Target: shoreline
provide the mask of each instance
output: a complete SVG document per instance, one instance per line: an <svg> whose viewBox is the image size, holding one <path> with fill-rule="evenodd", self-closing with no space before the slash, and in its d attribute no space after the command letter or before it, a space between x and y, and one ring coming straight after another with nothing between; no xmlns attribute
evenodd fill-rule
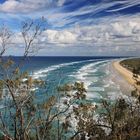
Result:
<svg viewBox="0 0 140 140"><path fill-rule="evenodd" d="M114 61L113 64L113 66L118 72L127 82L129 84L134 87L140 91L140 86L137 86L134 79L131 77L133 77L133 73L127 69L125 67L121 66L120 61Z"/></svg>

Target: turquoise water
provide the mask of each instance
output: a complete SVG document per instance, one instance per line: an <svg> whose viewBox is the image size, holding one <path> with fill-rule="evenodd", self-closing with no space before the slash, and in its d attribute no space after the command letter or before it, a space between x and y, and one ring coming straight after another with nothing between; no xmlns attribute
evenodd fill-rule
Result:
<svg viewBox="0 0 140 140"><path fill-rule="evenodd" d="M37 99L40 102L45 102L47 98L51 96L57 94L57 87L66 84L70 84L74 83L78 81L80 82L84 82L85 87L87 91L87 99L91 101L96 104L100 103L101 99L113 100L120 97L125 96L124 91L120 88L122 84L124 88L125 82L119 83L118 81L120 80L118 76L111 67L112 61L117 58L95 57L31 57L27 59L22 68L23 71L29 71L30 75L35 79L40 79L44 81L45 81L45 87L43 88L39 88L35 90ZM14 57L16 58L12 58L16 61L16 63L20 62L21 58L19 57ZM128 87L126 84L126 88Z"/></svg>
<svg viewBox="0 0 140 140"><path fill-rule="evenodd" d="M33 72L32 75L33 77L38 79L38 78L42 79L46 81L46 88L42 90L42 89L37 91L37 96L40 102L45 102L45 101L48 96L55 95L57 94L57 89L56 91L57 86L63 85L67 83L73 83L76 81L84 82L86 90L87 90L87 100L88 100L99 107L95 113L95 118L96 120L96 115L102 110L102 106L100 106L101 100L101 99L105 99L111 101L113 101L117 99L117 98L126 97L128 96L122 91L120 83L124 86L126 84L127 89L128 88L126 82L121 79L123 77L118 77L120 76L113 71L115 71L112 67L112 63L115 59L107 59L101 58L103 59L93 59L83 60L71 62L63 63L55 65L55 64L45 68L42 68ZM72 131L70 128L69 132L67 136L69 137L73 132L73 130L76 130L76 127L77 121L74 116L71 116L70 121L72 127ZM62 103L65 99L65 97L62 97L58 105L60 109L64 107ZM63 121L63 116L61 116L61 117ZM121 81L121 83L119 82L117 81Z"/></svg>
<svg viewBox="0 0 140 140"><path fill-rule="evenodd" d="M122 91L121 91L119 83L115 83L115 82L112 77L114 76L114 74L110 69L111 64L114 59L112 58L84 58L70 58L72 59L65 57L67 58L61 58L61 62L59 59L54 59L49 65L50 61L47 61L43 60L43 62L38 60L38 63L31 63L28 66L30 68L30 72L34 79L39 79L44 80L46 84L45 88L40 89L36 89L37 96L38 100L42 102L46 100L49 96L58 94L57 93L57 87L68 83L73 83L77 81L82 82L84 82L86 90L87 90L87 99L94 102L96 104L100 103L100 99L104 99L113 100L119 97L124 96ZM35 67L30 67L33 65ZM37 62L35 61L31 60L34 62Z"/></svg>
<svg viewBox="0 0 140 140"><path fill-rule="evenodd" d="M117 58L103 58L81 57L75 57L77 58L71 57L57 57L51 58L41 57L37 57L35 58L30 58L27 62L26 60L25 64L22 69L23 71L25 70L29 71L30 75L35 79L40 79L44 81L45 81L45 86L46 87L42 88L35 89L36 96L35 101L39 101L39 103L41 103L45 102L48 98L49 97L53 95L57 95L57 87L65 84L70 83L71 84L77 82L75 81L84 82L86 90L87 90L87 100L88 100L94 104L99 105L101 101L101 99L106 99L112 101L113 101L118 98L126 96L121 88L120 80L121 78L116 74L112 68L112 62ZM72 119L71 123L74 128L74 129L69 131L73 134L73 130L77 128L76 127L76 121L72 115ZM64 101L62 96L58 105L63 108L63 104L60 104ZM13 58L17 60L16 61L16 62L20 62L20 58ZM11 121L7 119L8 124ZM127 83L123 82L123 86ZM62 119L64 118L61 115ZM98 109L102 109L102 107Z"/></svg>

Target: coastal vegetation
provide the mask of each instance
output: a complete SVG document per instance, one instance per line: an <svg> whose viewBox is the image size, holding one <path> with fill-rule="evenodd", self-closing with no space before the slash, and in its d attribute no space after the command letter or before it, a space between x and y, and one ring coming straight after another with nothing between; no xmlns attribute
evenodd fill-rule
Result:
<svg viewBox="0 0 140 140"><path fill-rule="evenodd" d="M136 71L137 71L138 74L140 74L140 58L132 58L130 59L122 60L120 63L120 64L128 69L133 72Z"/></svg>
<svg viewBox="0 0 140 140"><path fill-rule="evenodd" d="M57 88L58 93L47 97L45 102L38 102L36 93L34 89L39 88L43 88L46 84L43 80L37 79L33 79L32 75L29 74L28 71L22 71L22 67L28 55L36 53L39 48L37 39L45 28L42 26L42 22L44 22L44 18L39 21L28 21L24 22L21 29L21 33L24 43L24 47L23 58L20 63L17 64L12 57L3 57L10 43L12 33L7 27L2 27L0 31L0 40L1 38L0 47L0 98L1 96L0 102L1 106L0 111L0 139L5 140L87 140L131 140L140 138L140 95L134 96L127 99L123 98L120 98L114 101L106 100L101 100L100 105L94 105L94 103L86 99L88 93L86 90L83 82L76 82L72 84L66 84ZM139 74L135 72L134 74Z"/></svg>
<svg viewBox="0 0 140 140"><path fill-rule="evenodd" d="M135 81L135 86L136 84L135 88L139 90L140 90L140 86L139 88L140 84L140 75L139 77L140 73L140 58L132 58L134 59L129 59L121 61L120 64L127 69L133 73L133 78Z"/></svg>

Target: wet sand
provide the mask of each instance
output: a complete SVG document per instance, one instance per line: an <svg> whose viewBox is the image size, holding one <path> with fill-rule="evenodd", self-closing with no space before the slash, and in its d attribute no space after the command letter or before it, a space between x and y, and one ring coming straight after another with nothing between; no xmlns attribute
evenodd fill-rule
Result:
<svg viewBox="0 0 140 140"><path fill-rule="evenodd" d="M116 61L114 62L113 63L113 67L117 70L120 75L122 75L123 78L124 76L124 78L128 83L134 87L135 87L139 90L140 90L140 86L137 86L134 79L131 77L133 77L133 73L127 69L120 65L120 61Z"/></svg>

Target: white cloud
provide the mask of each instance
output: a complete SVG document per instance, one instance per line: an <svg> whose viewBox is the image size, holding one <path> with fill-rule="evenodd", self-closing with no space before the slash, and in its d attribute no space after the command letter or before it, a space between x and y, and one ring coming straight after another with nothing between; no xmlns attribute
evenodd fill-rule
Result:
<svg viewBox="0 0 140 140"><path fill-rule="evenodd" d="M138 16L126 17L124 18L123 16L116 19L110 20L108 18L108 22L104 22L102 19L102 22L95 25L90 26L86 26L74 25L76 26L68 29L64 29L60 31L54 30L46 30L43 35L44 40L44 44L50 43L53 45L51 46L56 46L56 50L63 46L67 47L72 46L76 46L77 50L80 50L77 48L83 46L83 50L87 51L86 47L87 48L89 49L89 54L91 53L89 48L89 47L94 51L99 53L102 54L102 53L109 54L107 55L117 53L121 55L122 54L137 54L139 53L140 35L140 23L139 14Z"/></svg>
<svg viewBox="0 0 140 140"><path fill-rule="evenodd" d="M0 6L1 11L5 11L4 12L6 11L9 12L15 10L13 9L17 9L16 8L19 4L19 2L14 0L9 0L0 5Z"/></svg>
<svg viewBox="0 0 140 140"><path fill-rule="evenodd" d="M36 10L38 10L42 11L43 8L47 8L46 9L58 6L62 6L64 4L65 0L60 0L56 1L50 0L18 0L20 1L14 0L8 0L4 2L5 3L0 4L0 10L1 12L12 13L30 13Z"/></svg>
<svg viewBox="0 0 140 140"><path fill-rule="evenodd" d="M129 20L129 21L126 22L122 20L122 21L117 22L112 24L112 26L117 35L129 36L133 35L134 31L136 33L140 28L140 20L134 21Z"/></svg>
<svg viewBox="0 0 140 140"><path fill-rule="evenodd" d="M131 16L131 19L129 16L124 18L123 16L113 20L108 19L108 22L107 22L102 19L102 22L97 23L99 24L89 26L85 26L75 25L75 27L72 27L68 29L58 30L53 30L49 29L45 31L44 32L41 37L41 42L45 44L50 43L59 46L68 46L68 44L72 46L78 46L82 44L84 46L109 46L118 46L122 44L122 46L127 46L127 47L133 44L133 47L137 46L140 42L140 22L139 15L135 16ZM16 37L17 42L22 42L22 41L21 37L17 38L18 34Z"/></svg>
<svg viewBox="0 0 140 140"><path fill-rule="evenodd" d="M117 4L115 5L120 4L122 5L118 7L120 8L116 8L109 10L106 11L110 12L114 12L122 10L128 8L135 6L140 4L140 1L138 0L127 0L123 1L118 1L114 2Z"/></svg>
<svg viewBox="0 0 140 140"><path fill-rule="evenodd" d="M46 30L43 34L44 37L46 37L46 41L50 43L66 44L69 44L76 43L76 38L77 38L76 34L73 34L72 32L64 30L65 31L50 30Z"/></svg>
<svg viewBox="0 0 140 140"><path fill-rule="evenodd" d="M60 6L64 6L63 5L65 2L65 0L58 0L58 4L56 5Z"/></svg>
<svg viewBox="0 0 140 140"><path fill-rule="evenodd" d="M108 10L108 12L117 11L136 5L140 4L139 0L135 0L117 1L100 3L96 5L86 5L82 7L75 11L63 13L62 11L58 11L55 9L51 11L47 9L47 8L54 7L62 6L66 0L59 0L55 2L52 0L35 0L37 1L29 0L18 0L20 1L12 0L8 0L0 5L0 12L8 12L7 16L4 15L6 19L10 17L18 18L22 18L22 16L34 18L40 17L40 15L45 15L49 23L49 24L53 25L54 29L49 29L44 32L40 40L44 44L45 48L49 43L57 49L61 48L57 46L61 46L65 47L72 46L77 46L77 51L79 50L78 47L84 46L84 48L89 47L94 47L95 52L106 53L119 52L117 53L126 52L133 51L140 52L139 43L140 45L140 14L128 15L120 16L122 15L113 15L102 18L94 18L96 19L90 18L85 20L81 20L75 17L91 13L96 14L109 8L117 4L122 4L120 8L112 10ZM74 25L68 28L64 28L60 30L56 30L55 27L63 27L68 24L74 22L75 26ZM23 42L22 38L17 33L16 37L17 43L20 44ZM17 12L23 13L21 17L17 14ZM44 11L43 12L43 8L46 8ZM85 51L89 52L86 48ZM89 23L93 23L90 26ZM39 12L32 12L37 11Z"/></svg>

